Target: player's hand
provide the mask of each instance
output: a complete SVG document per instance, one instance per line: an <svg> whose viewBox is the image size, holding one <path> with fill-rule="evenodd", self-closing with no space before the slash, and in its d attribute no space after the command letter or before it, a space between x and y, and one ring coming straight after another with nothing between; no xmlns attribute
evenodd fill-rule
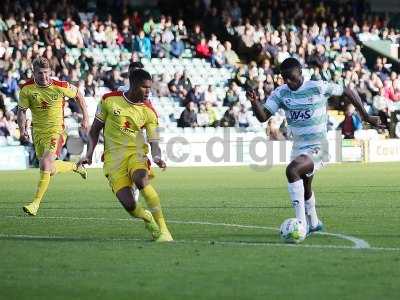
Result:
<svg viewBox="0 0 400 300"><path fill-rule="evenodd" d="M77 164L78 166L83 165L91 165L92 163L92 156L87 156L85 157L80 159Z"/></svg>
<svg viewBox="0 0 400 300"><path fill-rule="evenodd" d="M89 126L89 122L88 119L84 118L83 118L81 123L81 127L87 134Z"/></svg>
<svg viewBox="0 0 400 300"><path fill-rule="evenodd" d="M29 136L28 132L25 130L26 131L21 131L20 135L20 139L22 143L26 143L29 142L30 137Z"/></svg>
<svg viewBox="0 0 400 300"><path fill-rule="evenodd" d="M154 158L153 160L156 165L164 171L166 168L167 167L165 162L160 158Z"/></svg>
<svg viewBox="0 0 400 300"><path fill-rule="evenodd" d="M248 100L252 103L256 102L260 100L258 93L254 90L250 90L246 92L246 96Z"/></svg>
<svg viewBox="0 0 400 300"><path fill-rule="evenodd" d="M378 128L382 129L386 127L381 123L381 120L379 116L369 116L366 118L366 122L367 122L373 126L377 128Z"/></svg>

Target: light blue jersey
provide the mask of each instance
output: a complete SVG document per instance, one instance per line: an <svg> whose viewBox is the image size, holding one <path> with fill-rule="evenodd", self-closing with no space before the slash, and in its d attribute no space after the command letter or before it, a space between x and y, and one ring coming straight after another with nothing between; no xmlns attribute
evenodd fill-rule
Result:
<svg viewBox="0 0 400 300"><path fill-rule="evenodd" d="M343 87L337 84L323 81L308 81L303 83L299 90L293 91L285 84L275 89L264 104L265 108L273 114L280 108L284 110L287 119L289 132L292 136L293 140L293 151L315 147L321 147L321 145L327 143L327 99L332 96L339 96L343 94Z"/></svg>

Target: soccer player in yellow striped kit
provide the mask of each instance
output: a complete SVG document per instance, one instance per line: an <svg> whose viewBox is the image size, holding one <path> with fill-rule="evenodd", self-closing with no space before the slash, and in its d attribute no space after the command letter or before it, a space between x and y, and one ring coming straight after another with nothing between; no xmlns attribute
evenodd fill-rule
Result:
<svg viewBox="0 0 400 300"><path fill-rule="evenodd" d="M49 61L43 57L37 57L33 62L33 75L34 79L28 81L21 87L18 105L18 124L20 129L21 141L29 141L29 136L28 129L26 125L26 111L30 108L32 115L32 136L36 154L39 159L40 173L40 179L32 202L24 206L23 209L28 215L36 216L37 212L42 199L48 187L50 181L50 177L58 173L74 172L86 179L87 175L85 168L72 162L67 162L55 160L66 141L66 134L64 128L64 107L65 97L75 99L81 109L83 116L81 126L84 130L88 130L88 116L84 98L78 91L76 87L64 81L55 80L50 78L51 71Z"/></svg>
<svg viewBox="0 0 400 300"><path fill-rule="evenodd" d="M91 164L94 150L97 144L100 132L104 129L104 174L117 198L131 216L142 219L145 223L145 228L149 230L154 240L158 242L165 242L174 241L166 225L160 203L159 197L157 193L149 182L149 178L153 177L147 155L149 151L147 141L150 145L153 162L162 169L166 169L166 164L161 158L161 151L159 146L158 117L148 100L152 81L150 74L142 69L136 69L129 72L129 90L125 92L121 91L116 91L105 94L99 104L94 122L89 133L89 147L85 158L81 159L80 164ZM149 210L144 209L134 198L132 191L133 184L139 189L146 202Z"/></svg>

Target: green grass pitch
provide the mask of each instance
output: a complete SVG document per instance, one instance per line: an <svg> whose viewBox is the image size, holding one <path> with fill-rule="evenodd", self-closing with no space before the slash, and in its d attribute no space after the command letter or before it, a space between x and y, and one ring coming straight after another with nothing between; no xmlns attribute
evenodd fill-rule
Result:
<svg viewBox="0 0 400 300"><path fill-rule="evenodd" d="M91 169L86 183L75 174L61 174L53 179L37 217L24 217L21 208L32 197L38 176L38 169L19 172L0 172L0 299L268 299L400 299L400 163L381 164L345 164L331 165L319 172L313 182L319 213L328 233L335 233L343 236L313 235L298 246L287 246L280 241L277 229L283 220L294 215L287 193L283 167L275 167L265 172L257 172L248 167L204 168L171 168L164 172L157 171L157 178L152 182L160 194L165 213L176 242L167 244L157 244L148 241L149 236L140 222L132 221L113 196L100 169ZM353 249L361 240L369 244L369 249ZM354 243L348 237L358 238Z"/></svg>

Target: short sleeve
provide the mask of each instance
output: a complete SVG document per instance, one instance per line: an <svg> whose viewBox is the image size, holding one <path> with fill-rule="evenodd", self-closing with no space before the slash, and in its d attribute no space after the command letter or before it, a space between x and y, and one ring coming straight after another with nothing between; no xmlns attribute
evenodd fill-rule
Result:
<svg viewBox="0 0 400 300"><path fill-rule="evenodd" d="M105 101L100 101L97 107L96 114L95 113L95 118L103 123L105 123L106 117L107 117L107 113L105 105Z"/></svg>
<svg viewBox="0 0 400 300"><path fill-rule="evenodd" d="M65 86L61 88L65 96L69 98L74 98L76 97L78 92L78 88L75 86L67 82Z"/></svg>
<svg viewBox="0 0 400 300"><path fill-rule="evenodd" d="M20 91L19 95L18 106L19 107L23 109L28 109L29 107L29 97L26 88L22 88Z"/></svg>
<svg viewBox="0 0 400 300"><path fill-rule="evenodd" d="M323 81L319 81L321 92L324 96L328 97L335 96L340 96L344 93L343 88L341 85L335 83Z"/></svg>
<svg viewBox="0 0 400 300"><path fill-rule="evenodd" d="M275 114L278 110L280 107L280 101L276 91L274 91L267 99L264 105L264 106L271 114Z"/></svg>
<svg viewBox="0 0 400 300"><path fill-rule="evenodd" d="M160 139L159 134L159 127L158 118L156 113L153 108L146 105L147 109L146 110L146 116L147 116L145 125L147 138L149 142L153 141L157 141Z"/></svg>

